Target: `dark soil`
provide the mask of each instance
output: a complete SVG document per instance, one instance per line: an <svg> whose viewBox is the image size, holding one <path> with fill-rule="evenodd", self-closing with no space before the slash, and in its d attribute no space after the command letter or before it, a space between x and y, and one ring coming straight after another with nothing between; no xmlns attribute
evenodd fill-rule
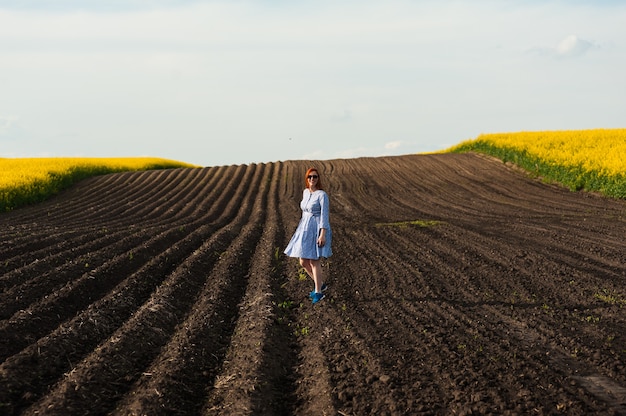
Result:
<svg viewBox="0 0 626 416"><path fill-rule="evenodd" d="M302 161L114 174L88 179L47 202L0 215L0 414L5 415L293 415L479 415L626 414L626 203L545 184L495 160L473 154L447 154L321 161ZM330 287L325 299L313 306L307 297L313 283L301 279L297 261L281 254L298 222L304 171L317 165L330 197L335 256L322 264Z"/></svg>

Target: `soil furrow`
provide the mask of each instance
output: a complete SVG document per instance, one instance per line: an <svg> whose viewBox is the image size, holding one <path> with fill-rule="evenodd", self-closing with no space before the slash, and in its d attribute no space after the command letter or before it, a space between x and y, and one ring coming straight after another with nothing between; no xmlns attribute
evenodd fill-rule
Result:
<svg viewBox="0 0 626 416"><path fill-rule="evenodd" d="M402 302L418 301L423 291L406 285L399 298L390 297L385 288L393 293L391 280L401 279L409 273L399 264L390 259L384 263L377 262L376 258L384 258L385 251L380 247L371 246L367 240L370 236L360 233L356 243L353 235L345 243L349 246L365 244L370 255L355 258L345 264L341 262L336 265L336 275L343 277L332 286L336 306L341 310L342 322L330 326L342 328L344 333L337 334L334 343L328 343L329 357L342 357L341 361L333 363L333 374L339 407L349 414L393 414L403 409L408 412L429 409L437 413L438 404L447 400L442 389L448 383L437 381L431 371L428 379L419 382L420 394L402 396L397 393L415 384L419 380L403 380L399 367L423 368L424 364L407 362L413 358L419 360L423 354L418 347L414 350L414 331L394 320L395 311ZM349 387L364 384L370 385L381 393L379 398L367 398L367 393ZM356 273L361 273L355 281L343 281L345 276L352 276ZM430 314L425 321L437 327L437 323ZM435 354L446 353L440 350L428 350ZM381 281L383 275L390 280ZM370 350L370 346L381 346ZM351 351L340 355L340 351ZM414 400L404 401L412 396Z"/></svg>
<svg viewBox="0 0 626 416"><path fill-rule="evenodd" d="M524 409L521 403L516 404L515 393L520 387L514 379L501 378L499 371L506 371L506 361L503 369L494 372L491 376L483 370L481 374L487 385L477 385L471 370L474 361L488 355L500 358L509 357L508 350L500 351L491 348L483 353L481 342L486 342L486 346L497 346L501 340L484 338L481 333L474 328L473 322L478 322L483 316L493 316L484 311L476 313L477 317L468 318L466 314L467 302L451 301L439 298L421 302L419 311L413 310L410 314L402 313L398 314L398 305L411 305L420 293L411 294L411 282L399 283L398 287L405 287L402 299L382 298L382 309L359 308L351 319L355 324L355 331L370 334L368 341L375 345L388 346L380 348L388 355L382 359L387 359L386 368L393 368L396 361L401 367L429 367L429 374L441 380L429 390L447 392L443 397L433 396L436 402L447 403L447 411L456 412L464 412L471 411L483 413L489 408L483 402L488 399L479 392L495 388L488 380L499 378L498 394L492 397L491 401L502 401L505 396L510 411L529 411L533 409ZM405 389L404 397L416 397L428 386L420 381L418 391L411 391L410 387L416 381L412 378L401 380L394 380ZM416 311L420 315L425 315L423 307L433 306L442 305L438 312L426 314L425 321L415 321ZM461 394L477 397L477 403L470 405L459 405L456 401ZM517 359L526 361L526 367L533 366L518 346L512 344L511 348L519 355ZM381 270L379 274L387 276L403 276L402 270ZM459 366L455 370L452 364L442 365L448 357L454 357ZM372 339L373 330L367 326L391 329L379 333ZM545 369L545 363L541 362L535 364L535 373L541 373L536 369ZM403 403L403 409L411 408L415 403ZM403 264L388 257L390 265ZM453 385L465 386L462 390L449 388ZM570 392L569 400L565 394L564 398L570 401L575 394ZM445 373L437 375L440 367L445 369ZM417 404L417 408L422 412L424 404ZM424 346L422 340L429 338L430 342ZM524 385L528 395L533 394ZM401 332L396 332L396 328L402 328ZM578 414L583 414L585 410L580 410ZM508 407L501 407L502 412ZM470 305L470 311L475 308ZM497 319L493 324L498 325ZM387 289L394 290L387 285Z"/></svg>
<svg viewBox="0 0 626 416"><path fill-rule="evenodd" d="M40 219L45 219L45 223L55 223L55 219L60 219L60 223L65 227L84 226L90 223L84 220L96 222L108 217L108 223L119 215L109 215L120 206L119 201L133 195L138 196L141 192L145 193L145 189L129 187L128 185L133 182L132 178L147 178L154 174L159 174L165 189L172 189L169 178L174 177L171 170L157 171L127 172L113 174L101 175L83 180L69 189L62 192L41 204L33 206L33 210L39 213ZM68 203L69 199L73 203Z"/></svg>
<svg viewBox="0 0 626 416"><path fill-rule="evenodd" d="M99 405L96 414L106 413L142 374L158 386L142 391L142 397L155 391L162 392L142 405L154 407L148 413L170 414L201 406L196 396L204 390L208 373L225 346L218 348L214 345L224 342L237 304L245 285L245 275L250 261L248 253L257 243L260 233L259 221L264 213L260 199L254 207L252 195L257 195L262 172L249 181L250 189L239 188L241 192L248 191L246 197L237 197L244 202L241 208L230 207L238 212L236 219L229 224L225 235L219 236L218 241L232 241L226 251L221 254L216 268L208 276L202 257L215 255L214 247L197 253L197 258L192 259L190 264L184 263L181 271L155 293L151 301L143 306L123 327L75 368L70 376L55 387L55 392L62 392L65 401L55 408L66 412L70 409L84 408L86 403ZM170 398L167 387L160 386L158 382L183 384L176 395ZM158 359L165 381L161 380L157 371L147 366L160 353L166 357ZM32 409L49 409L50 404L45 398ZM206 284L192 310L189 312L199 288L206 279ZM98 378L97 382L90 380L96 367ZM134 352L133 345L143 345L141 352ZM190 285L186 279L193 279L197 285ZM113 365L113 361L122 362L122 366ZM174 361L169 357L183 355ZM189 313L185 323L180 321ZM178 324L177 334L171 338ZM112 383L121 378L124 382ZM182 342L176 337L184 337ZM166 368L173 363L174 368Z"/></svg>
<svg viewBox="0 0 626 416"><path fill-rule="evenodd" d="M88 239L81 231L69 232L59 232L53 228L44 229L42 230L40 226L37 231L29 230L25 232L17 231L13 231L13 226L9 225L5 225L0 233L2 240L2 244L0 248L0 266L3 273L14 268L31 263L46 256L51 250L58 247L63 248L70 244L74 239ZM0 279L5 279L2 275Z"/></svg>
<svg viewBox="0 0 626 416"><path fill-rule="evenodd" d="M94 348L102 337L107 336L127 318L135 306L144 302L152 291L169 272L190 252L199 247L203 240L217 229L218 224L210 224L202 227L185 238L187 246L180 244L175 244L173 240L164 240L165 244L154 252L155 258L136 275L112 292L113 296L105 298L104 302L96 302L84 313L80 315L59 331L52 334L52 344L46 341L33 345L18 356L14 356L2 365L0 375L6 380L11 379L13 369L26 373L25 364L35 365L31 371L32 379L24 378L32 390L28 397L32 401L38 394L37 387L42 388L70 365L75 362L90 348ZM229 205L226 211L218 213L223 215L222 226L227 225L236 211L241 197L234 197L228 201ZM41 327L42 318L38 321L19 321L8 328L8 334L18 333L23 334L25 329L17 327L20 322L38 323L30 332L42 332ZM22 344L37 339L37 335L31 335L22 340L18 339L7 345L13 351L19 351ZM55 365L46 364L45 355L58 357ZM4 393L11 394L19 390L20 386L13 386ZM37 356L36 362L28 361L28 356ZM216 246L212 254L222 252ZM252 175L254 169L250 169L248 175ZM79 341L81 348L74 347ZM44 318L48 318L49 314L43 314ZM53 318L59 318L57 313ZM175 229L171 232L179 232Z"/></svg>
<svg viewBox="0 0 626 416"><path fill-rule="evenodd" d="M55 290L48 294L39 292L43 298L26 309L19 310L8 319L0 322L0 357L4 358L9 355L18 351L34 339L41 337L64 321L70 318L98 299L104 296L128 276L151 262L154 257L186 236L178 230L173 229L152 238L142 247L144 240L141 236L136 236L125 244L121 244L122 251L110 260L101 265L90 266L86 273L84 265L78 264L80 271L77 278L66 280L47 282L43 281L44 285L52 283L50 290ZM160 267L170 267L167 263ZM62 286L56 288L57 283ZM77 276L72 274L69 278Z"/></svg>
<svg viewBox="0 0 626 416"><path fill-rule="evenodd" d="M5 275L1 285L4 290L0 295L0 319L6 319L18 310L38 301L42 297L47 296L57 288L71 281L77 276L83 275L89 258L95 255L101 250L120 252L129 252L128 247L135 247L142 242L144 238L137 238L127 237L127 233L117 233L98 238L92 234L89 239L73 239L75 246L66 248L58 253L43 256L41 261L37 260L23 267L15 269Z"/></svg>
<svg viewBox="0 0 626 416"><path fill-rule="evenodd" d="M38 244L43 248L36 252L37 246L32 245L33 238L31 233L28 238L32 244L22 247L12 243L13 253L22 253L17 259L8 259L10 253L6 253L7 259L4 266L9 270L9 267L24 264L31 266L35 266L40 270L44 268L50 269L56 266L49 266L38 261L39 258L46 257L47 261L49 256L67 246L70 246L72 256L67 257L75 257L83 255L76 251L82 240L92 240L94 236L81 231L73 231L72 234L58 234L53 237L53 242L48 236L42 238ZM104 227L100 228L91 221L83 217L82 224L87 225L97 234L107 234L108 238L120 238L131 231L128 226L129 223L141 224L144 229L150 226L158 225L148 221L149 218L140 213L142 221L134 221L127 217L118 220L125 224L120 228L124 231L118 231L116 236L112 236L111 231L118 227L112 222L108 222ZM194 194L211 195L210 193L204 193L204 188L207 188L213 184L213 177L208 181L200 178L206 185L193 189ZM190 202L185 204L193 206L195 210L202 209L206 211L208 207L206 204L210 202L211 198L205 198L202 204L197 204ZM26 270L12 270L14 275L23 276L38 275L41 272ZM168 219L161 215L158 222L162 227L165 223L172 228L176 226ZM168 209L176 213L184 218L188 212L182 212L174 206ZM5 275L1 281L6 289L9 284L3 282L10 281L10 277ZM66 218L66 214L61 212L56 215L62 218L63 222ZM220 194L219 189L212 195L215 200ZM140 203L136 201L134 204L142 207L145 206L145 201ZM148 211L155 211L155 208L151 205L147 205ZM162 171L158 171L154 174L159 174L156 178L162 178ZM37 230L36 232L44 234L45 230ZM169 197L169 199L179 200L181 198L175 198ZM200 171L200 169L192 170L193 172ZM84 206L82 211L88 211ZM142 175L139 173L132 173L136 175ZM68 241L73 241L71 246ZM77 238L74 236L80 236L83 238ZM109 203L115 205L111 200ZM123 193L123 189L118 191Z"/></svg>
<svg viewBox="0 0 626 416"><path fill-rule="evenodd" d="M581 293L570 290L551 291L550 286L558 279L551 279L552 274L543 275L540 270L536 271L519 268L513 263L505 267L510 270L519 270L519 275L514 279L504 280L482 279L482 274L493 275L492 267L497 274L501 270L495 258L487 254L477 256L483 263L482 272L464 283L466 287L476 287L475 292L483 295L484 301L474 302L478 305L486 304L519 310L525 322L537 321L536 316L546 315L541 312L547 308L560 310L561 322L542 323L547 328L562 328L558 336L553 333L549 337L562 339L562 343L572 349L581 342L576 340L584 336L588 337L583 344L602 346L610 339L615 339L615 329L610 325L611 317L603 310L610 309L610 305L598 305L591 296L581 297ZM460 241L453 240L445 243L441 237L432 239L445 244L436 250L446 253L449 263L467 264L475 261L468 260L468 252L480 246L479 237L475 235ZM550 256L537 262L542 265L542 269L564 270L569 264L553 263ZM413 256L405 255L396 262L403 264L410 264L416 260ZM384 239L396 247L404 246L406 242L402 240L394 244L394 235ZM502 253L515 251L517 246L509 247L503 246L495 252ZM568 281L571 276L562 281L561 286L567 289L571 285ZM590 325L581 327L578 321L588 319ZM565 336L574 325L578 330ZM599 350L596 351L588 354L598 357ZM576 354L580 355L586 353L581 350ZM488 264L493 261L496 268ZM610 326L604 328L604 321ZM542 326L540 321L533 324ZM472 246L463 242L473 242ZM460 235L457 231L451 235ZM515 255L506 257L514 259ZM605 317L610 319L600 319Z"/></svg>
<svg viewBox="0 0 626 416"><path fill-rule="evenodd" d="M153 256L163 251L179 239L185 239L185 229L172 227L168 230L151 238L141 234L134 235L123 240L117 245L121 247L113 251L119 255L99 266L92 266L88 272L81 272L76 280L68 280L64 287L54 290L53 295L49 296L43 291L44 301L17 313L7 322L0 322L0 334L7 334L0 337L0 350L2 359L24 347L32 338L36 339L104 294L131 273L150 261ZM238 169L238 174L231 178L228 187L211 207L210 214L215 217L226 213L231 216L234 211L228 211L226 204L235 205L240 198L233 198L232 194L238 186L238 182L246 169ZM211 216L193 221L192 225L209 220ZM219 220L223 223L231 220L230 216ZM254 169L247 169L249 175L253 174ZM56 278L43 284L55 283ZM177 256L184 256L184 252L178 252Z"/></svg>
<svg viewBox="0 0 626 416"><path fill-rule="evenodd" d="M283 239L280 222L277 213L277 191L282 165L276 163L271 178L271 188L268 195L267 214L263 234L252 259L248 285L244 298L240 306L240 314L224 362L224 366L216 378L203 413L208 414L246 414L289 415L294 413L295 379L293 372L297 358L289 347L292 335L285 325L285 313L292 305L287 301L279 283L281 274L279 249Z"/></svg>
<svg viewBox="0 0 626 416"><path fill-rule="evenodd" d="M182 178L177 176L175 181L171 181L170 189L161 189L156 179L152 177L141 183L141 188L156 189L156 192L138 191L138 197L127 197L116 205L120 206L120 210L111 215L124 216L125 223L140 222L145 225L149 225L155 222L159 224L165 222L171 226L178 222L184 222L189 219L189 215L196 207L198 203L206 207L206 201L197 202L188 196L209 196L215 199L220 195L216 193L205 192L208 185L212 184L212 179L206 169L190 169L189 173L182 170ZM118 195L124 195L124 189L121 189Z"/></svg>
<svg viewBox="0 0 626 416"><path fill-rule="evenodd" d="M170 206L168 196L177 193L202 173L199 169L174 169L142 172L127 172L117 175L110 175L114 181L110 186L104 187L102 192L94 193L83 201L84 189L90 189L106 178L102 177L91 178L70 191L72 198L77 197L77 204L85 209L81 210L63 210L63 221L70 226L80 226L91 220L97 226L104 218L109 228L116 225L109 219L114 218L122 219L125 224L132 223L138 218L145 222L145 218L136 213L156 207ZM164 216L160 220L170 220Z"/></svg>
<svg viewBox="0 0 626 416"><path fill-rule="evenodd" d="M13 394L21 389L28 388L29 394L25 403L17 398L10 396L16 405L21 407L35 399L53 382L65 372L71 370L76 362L93 349L128 319L138 306L144 303L181 260L180 256L184 257L201 245L205 238L214 234L215 228L208 225L186 240L187 247L183 244L174 244L154 257L154 260L127 278L111 291L109 295L98 301L91 303L87 309L59 327L44 338L37 340L38 333L34 328L26 341L35 342L19 353L8 358L0 367L0 379L9 387L4 393L0 393L0 402L5 399L4 394ZM213 248L212 254L216 256L223 247L220 240ZM21 350L22 344L17 342L18 348L11 348L11 352ZM14 330L23 331L17 324L8 329ZM14 378L17 373L22 375L18 378Z"/></svg>

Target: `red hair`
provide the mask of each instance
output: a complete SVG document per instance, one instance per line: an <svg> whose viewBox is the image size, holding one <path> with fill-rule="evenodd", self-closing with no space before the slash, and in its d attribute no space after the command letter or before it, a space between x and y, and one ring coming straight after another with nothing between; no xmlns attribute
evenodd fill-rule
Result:
<svg viewBox="0 0 626 416"><path fill-rule="evenodd" d="M308 181L308 177L312 172L316 172L318 176L316 187L319 191L323 189L322 184L321 177L318 170L316 168L312 167L306 171L305 177L304 175L305 187L308 188L309 186Z"/></svg>

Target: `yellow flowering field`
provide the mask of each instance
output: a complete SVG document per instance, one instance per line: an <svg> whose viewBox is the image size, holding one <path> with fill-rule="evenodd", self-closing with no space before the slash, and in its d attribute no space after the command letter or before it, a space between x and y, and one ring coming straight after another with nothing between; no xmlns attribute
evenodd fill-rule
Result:
<svg viewBox="0 0 626 416"><path fill-rule="evenodd" d="M463 142L447 150L447 152L456 152L475 151L489 154L499 158L506 162L512 162L548 180L560 182L574 190L598 191L612 197L626 198L626 129L597 129L591 130L553 131L484 134L474 139Z"/></svg>
<svg viewBox="0 0 626 416"><path fill-rule="evenodd" d="M27 204L39 202L83 179L92 176L115 172L190 167L195 166L185 163L166 159L147 157L140 157L136 158L30 158L8 159L0 158L0 211L8 211Z"/></svg>

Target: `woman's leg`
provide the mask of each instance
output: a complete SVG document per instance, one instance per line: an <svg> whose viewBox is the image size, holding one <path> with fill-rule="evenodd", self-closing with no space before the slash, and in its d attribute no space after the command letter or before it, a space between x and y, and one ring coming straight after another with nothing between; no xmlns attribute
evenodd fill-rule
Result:
<svg viewBox="0 0 626 416"><path fill-rule="evenodd" d="M311 265L312 271L312 276L315 286L315 292L320 293L322 290L322 285L323 281L322 272L321 262L318 258L317 260L309 260Z"/></svg>
<svg viewBox="0 0 626 416"><path fill-rule="evenodd" d="M320 258L316 260L300 258L299 260L302 267L306 270L307 274L311 277L314 283L315 287L314 292L321 292L323 283L322 270Z"/></svg>
<svg viewBox="0 0 626 416"><path fill-rule="evenodd" d="M313 279L313 271L311 263L311 260L309 259L300 258L299 261L300 261L300 265L304 268L308 275Z"/></svg>

